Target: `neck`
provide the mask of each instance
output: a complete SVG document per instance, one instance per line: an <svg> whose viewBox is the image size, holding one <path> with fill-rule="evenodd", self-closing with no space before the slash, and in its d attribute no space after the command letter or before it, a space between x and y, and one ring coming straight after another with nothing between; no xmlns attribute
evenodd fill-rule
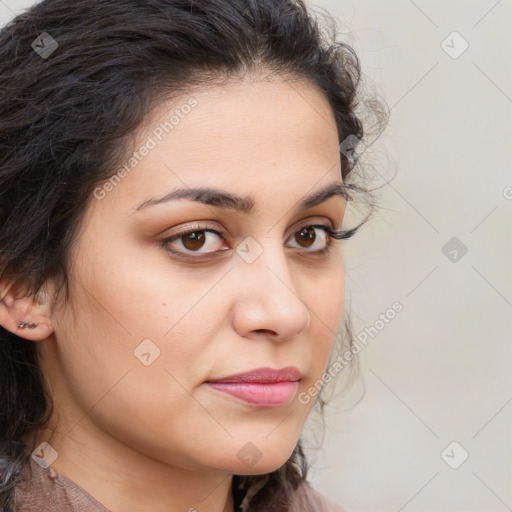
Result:
<svg viewBox="0 0 512 512"><path fill-rule="evenodd" d="M85 441L88 436L80 424L75 427L71 436L61 435L54 431L38 432L22 439L33 451L42 441L47 441L58 454L57 459L50 465L53 469L82 488L112 512L137 512L141 510L150 510L154 512L198 512L204 510L211 512L234 512L234 503L232 495L233 474L203 470L185 469L173 466L145 455L109 438L107 444L101 449L97 435L91 436L90 442ZM94 446L94 451L89 450L88 446Z"/></svg>

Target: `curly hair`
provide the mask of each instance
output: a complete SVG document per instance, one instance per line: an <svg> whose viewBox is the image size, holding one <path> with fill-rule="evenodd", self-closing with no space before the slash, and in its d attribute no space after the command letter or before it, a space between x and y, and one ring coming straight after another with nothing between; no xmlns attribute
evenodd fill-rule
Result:
<svg viewBox="0 0 512 512"><path fill-rule="evenodd" d="M301 0L80 0L43 0L10 21L0 33L0 278L22 282L35 295L48 278L59 278L59 286L69 298L68 260L71 246L95 186L112 176L126 158L129 138L162 99L174 98L191 90L237 79L241 72L264 70L272 76L297 77L321 89L334 114L340 144L350 135L364 141L363 123L356 113L361 76L359 59L350 45L336 41L335 28L329 36ZM44 387L35 344L0 327L0 510L7 512L15 511L15 488L32 454L21 438L47 424L54 406ZM234 482L246 489L252 512L267 510L286 512L289 495L307 478L308 464L299 440L289 460L280 469L265 475L234 475ZM355 191L367 190L349 181L359 159L341 151L342 176L348 187ZM48 44L41 53L33 44L44 33ZM344 342L353 343L349 323ZM325 401L318 397L322 412Z"/></svg>

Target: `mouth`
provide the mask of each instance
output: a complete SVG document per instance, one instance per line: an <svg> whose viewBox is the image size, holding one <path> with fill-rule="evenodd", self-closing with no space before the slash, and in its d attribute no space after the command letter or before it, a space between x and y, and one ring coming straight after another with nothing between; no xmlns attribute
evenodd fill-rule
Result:
<svg viewBox="0 0 512 512"><path fill-rule="evenodd" d="M288 367L277 370L269 368L261 368L223 378L211 380L205 383L212 389L224 393L253 406L260 407L278 407L287 404L296 393L298 389L301 375L298 369L294 367Z"/></svg>
<svg viewBox="0 0 512 512"><path fill-rule="evenodd" d="M299 385L297 381L280 382L263 384L259 383L207 383L210 388L226 393L249 404L262 407L275 407L285 405L296 393Z"/></svg>

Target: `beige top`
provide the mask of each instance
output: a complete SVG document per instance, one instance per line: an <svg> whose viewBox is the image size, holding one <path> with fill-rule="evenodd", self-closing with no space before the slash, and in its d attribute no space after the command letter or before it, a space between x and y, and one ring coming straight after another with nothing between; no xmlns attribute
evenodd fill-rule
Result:
<svg viewBox="0 0 512 512"><path fill-rule="evenodd" d="M62 474L58 473L51 467L44 469L31 457L29 467L25 468L23 479L16 488L15 495L15 505L17 512L112 512L87 492ZM349 512L331 499L315 490L308 482L298 488L288 512ZM236 512L251 512L242 503Z"/></svg>

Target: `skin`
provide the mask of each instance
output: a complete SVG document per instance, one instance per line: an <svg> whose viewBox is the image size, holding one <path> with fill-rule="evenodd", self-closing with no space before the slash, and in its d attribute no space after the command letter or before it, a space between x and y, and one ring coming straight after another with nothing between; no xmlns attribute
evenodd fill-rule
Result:
<svg viewBox="0 0 512 512"><path fill-rule="evenodd" d="M231 496L232 474L259 474L275 471L290 457L314 401L304 405L296 399L324 374L344 305L344 276L340 242L334 239L330 254L318 257L310 255L330 240L317 228L315 242L302 246L294 236L302 226L317 223L340 229L346 202L337 195L306 211L294 211L304 196L331 183L342 183L337 135L332 111L322 93L311 85L281 78L270 81L256 78L208 88L193 95L199 104L129 173L101 200L92 197L69 259L71 299L61 301L51 280L36 297L24 295L22 285L14 285L0 304L0 323L7 329L37 343L47 387L56 405L49 427L25 439L33 449L46 440L59 455L52 467L78 484L112 511L234 511ZM205 381L261 367L280 368L294 364L303 373L296 396L282 407L256 408L206 386ZM213 186L254 199L254 211L247 214L181 199L134 211L142 202L185 186ZM178 258L157 241L206 219L212 227L224 232L224 239L210 232L199 253L226 250L199 263ZM175 101L162 103L136 134L136 148L182 103ZM151 339L161 354L147 367L132 353L144 339ZM239 256L235 247L251 236L264 250L251 264ZM236 453L250 441L261 452L261 459L250 468ZM40 323L37 328L20 330L15 326L22 320ZM174 250L188 252L183 238L167 245Z"/></svg>

